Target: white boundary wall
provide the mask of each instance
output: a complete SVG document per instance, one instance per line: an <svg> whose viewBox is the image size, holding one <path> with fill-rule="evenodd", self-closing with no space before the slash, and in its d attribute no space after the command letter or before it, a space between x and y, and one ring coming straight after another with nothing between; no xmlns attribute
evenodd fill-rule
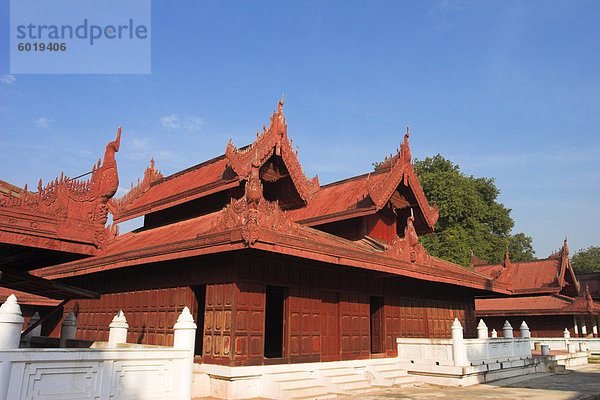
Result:
<svg viewBox="0 0 600 400"><path fill-rule="evenodd" d="M87 399L102 400L133 399L190 399L196 326L187 306L183 311L174 327L174 347L130 345L124 343L128 326L123 313L119 312L111 324L109 343L95 342L94 348L18 348L23 318L15 296L11 295L0 308L0 382L0 399L53 400ZM70 313L63 325L61 340L62 345L75 338L77 324L74 316Z"/></svg>
<svg viewBox="0 0 600 400"><path fill-rule="evenodd" d="M594 354L600 354L600 338L531 338L531 348L534 349L535 344L538 343L541 345L549 345L550 349L553 350L569 351L568 345L570 344L574 345L573 350L578 351L588 351Z"/></svg>
<svg viewBox="0 0 600 400"><path fill-rule="evenodd" d="M532 357L528 325L524 323L520 326L521 337L513 338L512 329L507 320L504 327L504 337L500 338L493 336L489 339L486 325L481 321L478 327L478 339L464 339L461 324L456 318L452 327L452 339L402 338L397 338L398 352L398 358L401 363L427 364L439 366L471 366L517 360L531 359Z"/></svg>
<svg viewBox="0 0 600 400"><path fill-rule="evenodd" d="M0 350L0 385L4 393L0 396L4 399L152 399L160 398L169 399L184 399L186 394L185 388L190 385L190 381L179 372L189 363L188 350L171 348L141 349L28 349Z"/></svg>
<svg viewBox="0 0 600 400"><path fill-rule="evenodd" d="M427 364L445 366L468 366L532 358L529 338L511 338L463 339L462 350L465 354L463 360L454 360L453 339L397 338L399 362L406 363Z"/></svg>

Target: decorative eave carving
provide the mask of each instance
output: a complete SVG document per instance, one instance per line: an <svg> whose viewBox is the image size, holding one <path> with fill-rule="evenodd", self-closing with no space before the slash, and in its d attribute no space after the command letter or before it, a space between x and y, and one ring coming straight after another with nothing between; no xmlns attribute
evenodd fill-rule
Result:
<svg viewBox="0 0 600 400"><path fill-rule="evenodd" d="M558 258L560 258L560 269L557 273L556 280L560 287L567 285L567 281L565 276L568 272L570 275L576 292L578 296L582 288L581 287L579 282L576 277L569 260L569 250L567 244L567 238L565 238L562 246L558 253Z"/></svg>
<svg viewBox="0 0 600 400"><path fill-rule="evenodd" d="M242 227L242 237L246 244L251 246L258 240L261 229L268 229L283 232L290 232L295 230L297 226L287 218L285 212L281 210L277 202L271 202L264 199L262 189L262 184L259 177L259 167L255 163L252 167L248 181L245 187L245 195L239 199L233 199L218 215L212 229L216 231L229 230Z"/></svg>
<svg viewBox="0 0 600 400"><path fill-rule="evenodd" d="M431 259L431 257L420 243L418 243L418 236L414 227L414 216L410 215L407 219L407 225L405 229L403 238L396 238L384 252L384 254L397 259L413 263L424 264L428 263Z"/></svg>
<svg viewBox="0 0 600 400"><path fill-rule="evenodd" d="M36 219L42 217L40 222L31 222L29 228L43 228L45 232L53 231L55 236L62 239L91 243L98 248L102 248L110 238L117 234L116 228L112 227L106 228L108 208L107 203L116 192L119 184L115 154L120 148L121 127L115 141L108 143L105 150L104 159L99 161L92 169L90 178L85 181L67 178L62 172L60 177L43 187L40 179L37 193L33 193L27 190L27 184L19 197L11 196L0 196L0 211L15 212L28 215L27 219ZM56 222L51 226L44 221L45 215ZM18 223L14 221L15 229L19 228Z"/></svg>
<svg viewBox="0 0 600 400"><path fill-rule="evenodd" d="M282 109L284 103L282 95L282 99L278 105L278 110L273 112L270 121L270 125L267 130L264 124L262 133L257 132L257 139L253 144L243 149L237 149L230 140L227 145L225 153L228 163L241 180L247 179L254 163L260 167L274 154L281 156L293 182L301 198L302 198L306 203L319 188L319 183L317 175L312 180L305 176L297 157L297 148L294 152L292 145L292 139L288 140L287 133L287 127Z"/></svg>
<svg viewBox="0 0 600 400"><path fill-rule="evenodd" d="M480 259L475 256L472 250L471 249L470 262L470 267L473 268L476 266L480 265L484 265L489 264L489 262L485 260Z"/></svg>
<svg viewBox="0 0 600 400"><path fill-rule="evenodd" d="M586 284L585 295L585 297L588 309L591 311L595 308L594 306L594 302L589 290L589 286L590 285Z"/></svg>
<svg viewBox="0 0 600 400"><path fill-rule="evenodd" d="M149 188L153 182L157 181L163 178L161 172L155 169L155 161L151 157L150 166L146 168L142 181L138 179L137 184L131 183L131 189L124 195L118 199L113 198L110 200L108 205L110 210L114 215L115 219L119 219L122 213L126 211L129 205Z"/></svg>
<svg viewBox="0 0 600 400"><path fill-rule="evenodd" d="M377 211L381 210L387 203L398 186L402 182L406 186L411 188L422 211L428 226L433 230L434 226L438 219L439 213L437 205L430 207L423 191L419 180L411 164L411 154L408 140L409 136L409 132L407 127L407 132L404 137L404 141L396 155L387 160L379 167L384 169L389 168L385 179L378 184L375 181L369 174L365 184L369 195L376 207Z"/></svg>

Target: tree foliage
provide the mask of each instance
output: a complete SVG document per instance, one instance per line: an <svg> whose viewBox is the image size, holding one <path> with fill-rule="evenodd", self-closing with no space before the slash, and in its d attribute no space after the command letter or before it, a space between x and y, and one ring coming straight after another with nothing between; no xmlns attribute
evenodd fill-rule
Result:
<svg viewBox="0 0 600 400"><path fill-rule="evenodd" d="M589 248L580 250L573 255L571 259L571 264L575 273L581 274L583 273L600 272L600 247L596 246L590 246Z"/></svg>
<svg viewBox="0 0 600 400"><path fill-rule="evenodd" d="M414 166L419 177L425 194L430 204L437 204L439 211L439 218L433 234L420 237L420 241L430 254L461 265L469 266L471 250L478 258L493 262L501 262L508 246L511 260L516 261L534 259L534 253L531 238L522 233L510 234L515 223L510 216L510 210L496 200L500 191L495 185L493 178L467 176L460 171L459 166L439 155L414 162Z"/></svg>

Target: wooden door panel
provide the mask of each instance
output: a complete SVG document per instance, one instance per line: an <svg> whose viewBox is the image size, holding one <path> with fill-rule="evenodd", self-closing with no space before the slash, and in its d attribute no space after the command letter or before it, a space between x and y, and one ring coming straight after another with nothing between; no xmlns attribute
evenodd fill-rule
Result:
<svg viewBox="0 0 600 400"><path fill-rule="evenodd" d="M320 318L321 322L321 330L320 334L321 338L321 361L335 361L341 359L339 338L340 338L339 331L340 320L339 319L339 294L335 292L322 291L321 296L322 301L321 308L321 314Z"/></svg>

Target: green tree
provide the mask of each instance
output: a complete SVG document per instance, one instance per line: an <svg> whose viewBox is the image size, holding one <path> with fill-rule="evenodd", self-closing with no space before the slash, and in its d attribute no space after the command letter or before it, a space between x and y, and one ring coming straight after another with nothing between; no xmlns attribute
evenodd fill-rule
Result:
<svg viewBox="0 0 600 400"><path fill-rule="evenodd" d="M465 266L469 266L471 250L479 258L492 262L501 262L508 246L511 260L529 260L534 258L531 238L522 233L510 234L515 223L510 216L510 210L496 200L500 191L495 185L493 178L467 176L461 172L459 166L439 155L414 162L414 166L419 177L425 194L430 204L437 203L439 211L439 218L435 228L435 233L421 237L420 241L430 254Z"/></svg>
<svg viewBox="0 0 600 400"><path fill-rule="evenodd" d="M532 238L527 236L523 233L519 233L509 236L509 252L511 261L525 261L534 259L534 253L532 245Z"/></svg>
<svg viewBox="0 0 600 400"><path fill-rule="evenodd" d="M571 264L575 272L579 274L585 273L596 272L600 272L600 247L596 246L591 246L586 249L582 249L578 251L572 256L571 260Z"/></svg>

